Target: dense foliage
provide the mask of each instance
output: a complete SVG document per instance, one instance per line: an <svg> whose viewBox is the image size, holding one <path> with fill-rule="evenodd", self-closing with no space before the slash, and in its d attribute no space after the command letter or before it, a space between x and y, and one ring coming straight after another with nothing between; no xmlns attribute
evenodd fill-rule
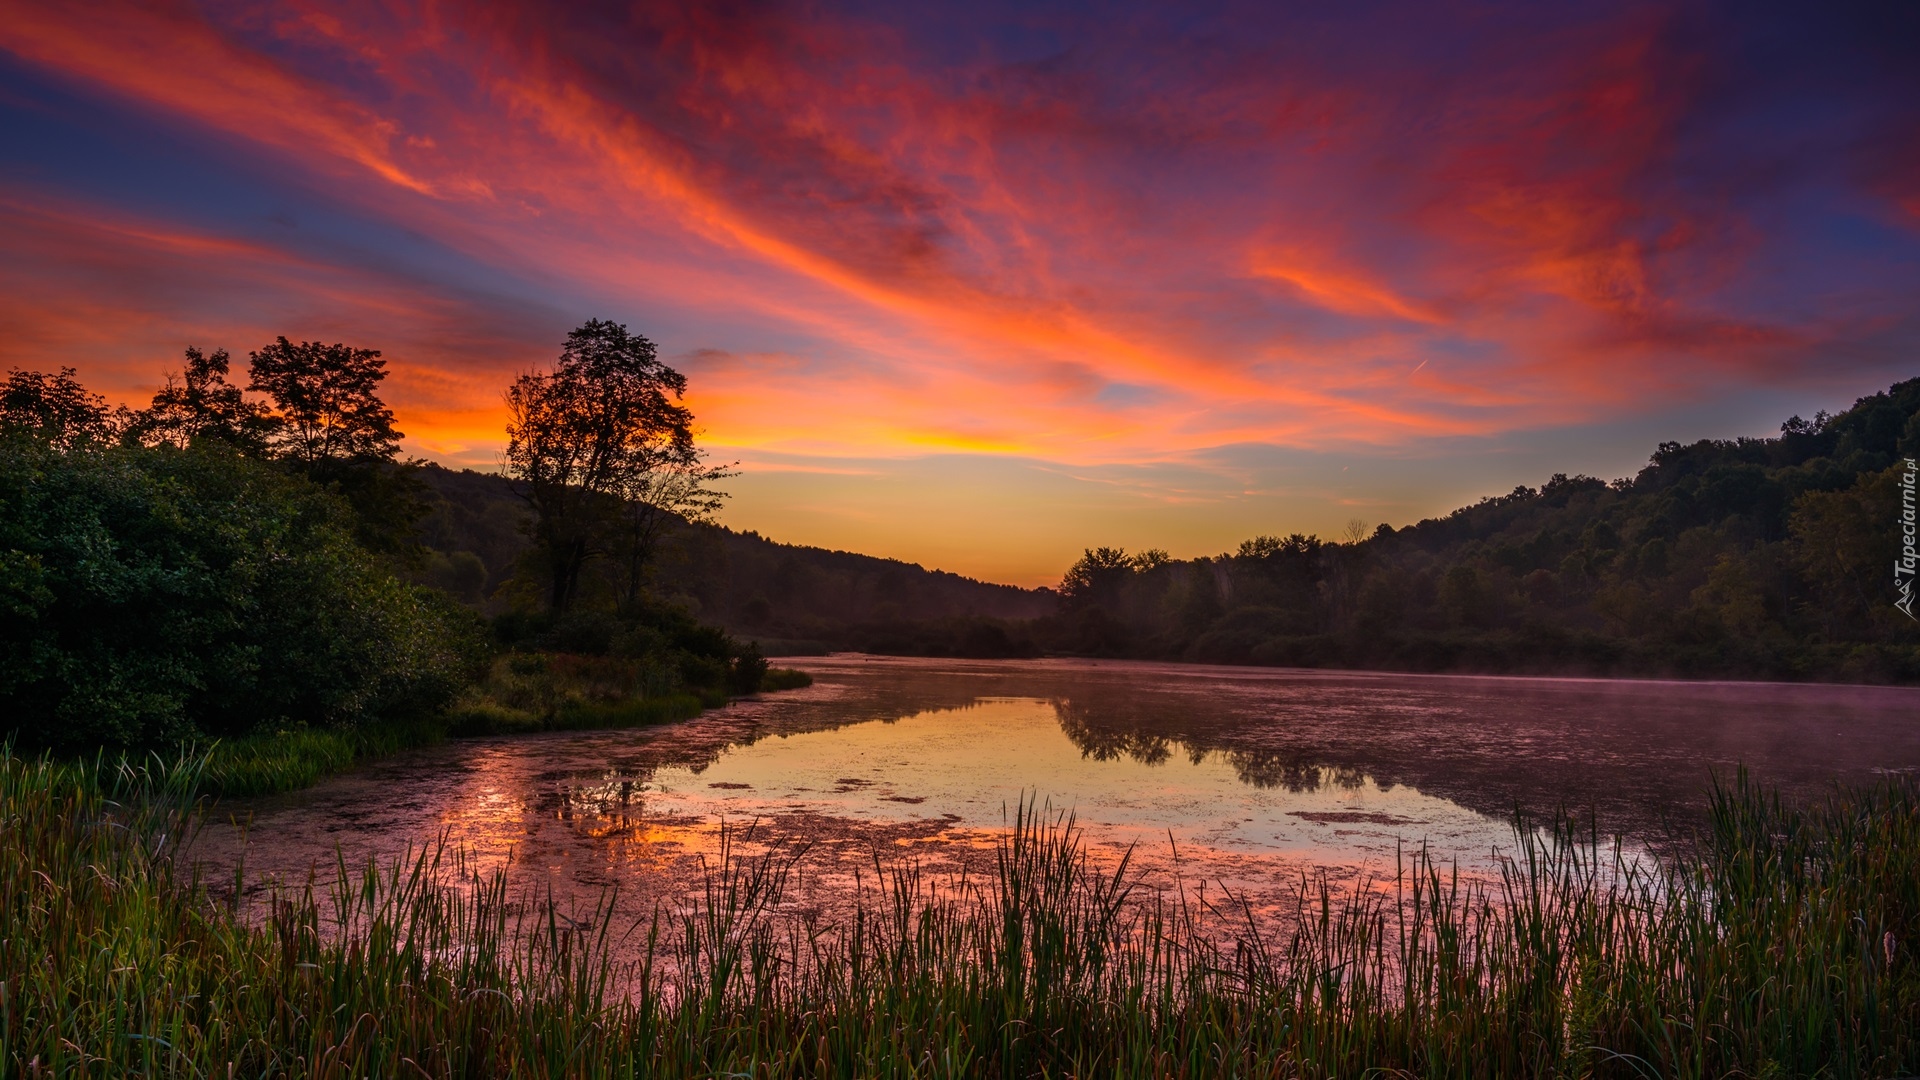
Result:
<svg viewBox="0 0 1920 1080"><path fill-rule="evenodd" d="M261 727L348 726L421 713L442 706L463 683L476 640L472 617L439 593L398 581L353 540L354 516L341 500L295 476L212 443L149 447L89 441L65 448L18 431L0 440L0 709L10 734L28 744L67 748L149 745L192 737L237 735Z"/></svg>
<svg viewBox="0 0 1920 1080"><path fill-rule="evenodd" d="M610 504L606 515L572 515L566 528L610 525L615 545L574 554L624 553L625 592L577 599L572 584L557 594L539 559L511 559L512 587L498 591L476 553L423 547L421 465L398 460L399 432L377 389L387 375L379 351L281 338L249 355L249 395L231 381L228 352L191 350L145 409L111 408L67 370L11 372L0 387L0 738L63 751L155 747L216 737L228 740L209 775L223 791L259 791L299 785L363 755L456 732L626 724L683 716L759 687L768 668L758 652L636 586L663 525L660 511L711 506L716 470L703 466L675 397L685 381L662 365L601 363L616 345L652 346L612 324L592 322L570 337L561 371L535 381L542 425L590 444L622 376L633 400L594 498ZM566 503L566 492L507 489L503 498L519 510L496 522L521 554L556 535L537 526L541 507ZM474 608L491 591L508 597L494 635ZM499 647L541 655L504 666L488 654ZM533 487L578 484L578 475L544 475ZM547 613L519 600L543 593L559 599ZM532 457L581 448L562 437ZM633 677L602 679L610 664Z"/></svg>
<svg viewBox="0 0 1920 1080"><path fill-rule="evenodd" d="M1894 606L1904 461L1920 452L1920 378L1866 398L1841 415L1789 420L1778 437L1661 444L1639 475L1611 482L1562 475L1399 530L1384 525L1370 536L1336 544L1301 535L1255 538L1231 554L1184 561L1105 548L1089 550L1062 583L1063 612L1030 626L1031 640L1053 650L1244 663L1512 671L1607 672L1908 680L1920 678L1920 625Z"/></svg>

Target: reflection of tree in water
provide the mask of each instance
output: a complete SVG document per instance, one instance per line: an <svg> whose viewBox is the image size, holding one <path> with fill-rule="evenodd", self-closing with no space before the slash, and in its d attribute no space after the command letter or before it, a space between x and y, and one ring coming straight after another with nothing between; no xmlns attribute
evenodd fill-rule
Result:
<svg viewBox="0 0 1920 1080"><path fill-rule="evenodd" d="M749 747L772 735L790 736L873 722L891 724L913 716L974 709L995 695L983 694L980 680L931 677L908 685L867 687L860 700L831 699L812 706L798 704L783 709L778 727L731 728L719 737L668 743L648 741L611 757L605 767L590 776L576 774L553 778L558 782L544 787L534 801L537 812L567 821L577 829L618 831L644 819L644 795L660 767L680 767L698 776L732 750Z"/></svg>
<svg viewBox="0 0 1920 1080"><path fill-rule="evenodd" d="M1267 789L1280 788L1292 793L1309 793L1317 791L1324 786L1344 790L1357 790L1366 782L1367 774L1357 767L1321 765L1305 751L1234 750L1221 752L1223 759L1231 765L1241 781L1257 788Z"/></svg>
<svg viewBox="0 0 1920 1080"><path fill-rule="evenodd" d="M1098 761L1116 761L1124 757L1150 766L1159 765L1170 759L1175 741L1163 735L1130 728L1111 727L1111 713L1103 707L1097 709L1072 699L1061 698L1051 701L1064 733L1081 751L1083 756ZM1093 718L1097 713L1106 722L1096 723Z"/></svg>
<svg viewBox="0 0 1920 1080"><path fill-rule="evenodd" d="M656 770L649 764L636 770L610 769L592 780L582 777L544 789L535 800L535 812L559 819L586 835L616 834L637 826L645 819L644 793Z"/></svg>
<svg viewBox="0 0 1920 1080"><path fill-rule="evenodd" d="M1148 712L1131 703L1126 696L1058 697L1051 700L1064 734L1092 761L1114 761L1125 758L1150 766L1163 765L1177 750L1198 766L1209 754L1218 753L1244 784L1263 789L1281 788L1293 793L1311 793L1325 786L1351 790L1361 787L1368 775L1358 767L1323 764L1328 755L1310 746L1283 750L1235 749L1213 746L1189 733L1174 736L1150 729L1166 723L1164 712Z"/></svg>

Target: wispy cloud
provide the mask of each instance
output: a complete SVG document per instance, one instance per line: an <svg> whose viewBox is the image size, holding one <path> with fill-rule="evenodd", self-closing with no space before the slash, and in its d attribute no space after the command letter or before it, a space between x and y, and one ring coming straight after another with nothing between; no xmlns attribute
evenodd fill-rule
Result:
<svg viewBox="0 0 1920 1080"><path fill-rule="evenodd" d="M126 387L187 341L243 347L265 332L333 333L389 349L404 426L422 450L484 465L499 443L499 388L587 314L628 318L696 373L694 403L712 440L740 452L846 461L957 453L1052 461L1073 468L1192 462L1221 445L1396 447L1622 417L1747 386L1833 378L1834 355L1877 378L1911 356L1920 310L1920 88L1892 30L1839 13L1729 20L1689 6L1559 9L1411 5L1369 13L1156 7L856 14L827 5L268 4L0 3L0 48L38 78L202 139L210 162L244 160L259 183L358 222L372 240L328 250L287 215L277 233L200 204L171 217L135 176L52 198L60 177L7 181L3 319L20 353L81 349ZM442 255L431 267L407 254L423 243Z"/></svg>

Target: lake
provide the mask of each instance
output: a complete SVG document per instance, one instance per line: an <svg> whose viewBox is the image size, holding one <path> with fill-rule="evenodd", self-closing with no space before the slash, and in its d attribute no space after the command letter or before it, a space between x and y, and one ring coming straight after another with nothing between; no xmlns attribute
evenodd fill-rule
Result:
<svg viewBox="0 0 1920 1080"><path fill-rule="evenodd" d="M1209 889L1270 910L1307 874L1344 888L1392 877L1404 850L1421 845L1469 873L1486 872L1512 843L1512 815L1572 810L1636 846L1699 819L1710 780L1742 766L1794 797L1816 797L1832 783L1920 771L1920 689L1841 686L1439 676L1236 668L1084 660L962 661L842 656L784 661L814 674L813 687L739 701L691 721L649 729L460 740L392 757L295 795L225 803L220 812L245 821L248 878L298 880L336 860L388 859L444 838L484 866L507 867L512 880L582 907L617 885L622 909L636 917L688 893L726 834L732 851L793 856L801 872L790 899L797 908L830 908L871 883L874 864L913 861L941 880L990 868L994 841L1024 798L1075 817L1096 857L1114 861L1128 850L1150 887ZM212 827L197 848L215 866L230 866L242 846L236 829Z"/></svg>

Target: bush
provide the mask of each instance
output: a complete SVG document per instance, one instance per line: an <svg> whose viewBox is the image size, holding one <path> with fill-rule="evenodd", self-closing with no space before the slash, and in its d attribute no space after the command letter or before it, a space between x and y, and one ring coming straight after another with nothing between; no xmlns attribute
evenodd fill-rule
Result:
<svg viewBox="0 0 1920 1080"><path fill-rule="evenodd" d="M31 436L15 434L0 439L0 707L5 733L27 745L69 750L157 745L206 736L233 737L261 728L339 728L437 710L465 683L479 647L477 623L442 594L400 582L353 540L353 515L339 499L275 467L211 445L184 449L88 444L61 450Z"/></svg>
<svg viewBox="0 0 1920 1080"><path fill-rule="evenodd" d="M540 640L542 648L557 652L596 656L603 656L611 653L616 638L621 635L622 627L618 619L609 613L587 611L569 613L558 618Z"/></svg>
<svg viewBox="0 0 1920 1080"><path fill-rule="evenodd" d="M768 670L768 662L761 654L758 645L750 642L740 649L728 673L727 686L732 693L744 695L756 693L761 689Z"/></svg>

